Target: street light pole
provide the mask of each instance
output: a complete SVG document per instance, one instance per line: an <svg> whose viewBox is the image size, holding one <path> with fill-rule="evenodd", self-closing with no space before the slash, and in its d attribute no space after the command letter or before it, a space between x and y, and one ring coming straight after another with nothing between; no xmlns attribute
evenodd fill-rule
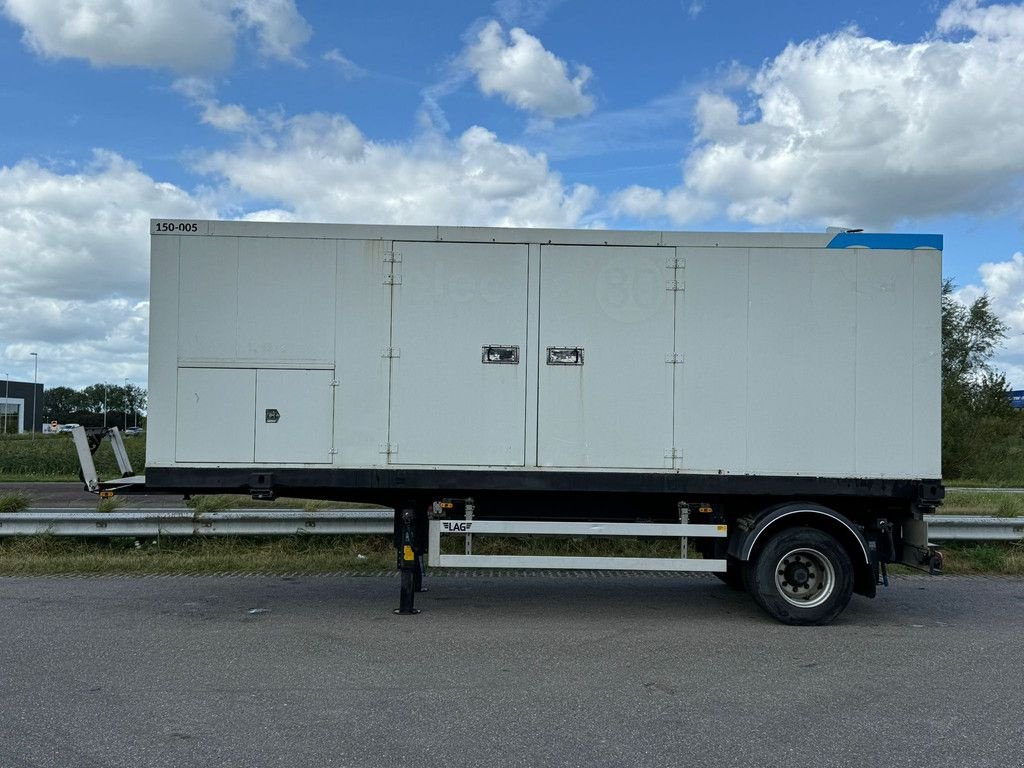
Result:
<svg viewBox="0 0 1024 768"><path fill-rule="evenodd" d="M34 367L33 389L32 398L32 438L34 441L36 418L36 398L38 366L38 352L32 352L31 355L35 358Z"/></svg>
<svg viewBox="0 0 1024 768"><path fill-rule="evenodd" d="M3 433L5 437L7 433L7 419L9 407L9 372L5 374L6 380L5 403L4 401Z"/></svg>
<svg viewBox="0 0 1024 768"><path fill-rule="evenodd" d="M124 426L125 432L127 429L127 425L128 393L128 385L129 381L127 377L124 380Z"/></svg>
<svg viewBox="0 0 1024 768"><path fill-rule="evenodd" d="M104 387L103 410L103 426L105 430L107 423L107 390L108 386L106 382L104 382L103 387Z"/></svg>

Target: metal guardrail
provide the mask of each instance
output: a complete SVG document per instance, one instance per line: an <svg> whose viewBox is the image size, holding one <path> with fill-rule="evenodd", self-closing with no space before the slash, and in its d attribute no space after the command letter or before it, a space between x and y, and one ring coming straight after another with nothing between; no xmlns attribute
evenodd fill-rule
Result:
<svg viewBox="0 0 1024 768"><path fill-rule="evenodd" d="M134 536L143 537L166 536L231 536L389 534L393 532L393 509L355 509L306 511L300 510L233 510L199 513L186 509L117 510L107 513L61 509L36 509L30 511L0 514L0 537L30 535L77 536ZM1024 518L939 515L928 515L929 538L938 541L1024 541Z"/></svg>
<svg viewBox="0 0 1024 768"><path fill-rule="evenodd" d="M1024 541L1024 517L995 517L940 515L927 515L926 519L928 524L929 539L936 540L976 541Z"/></svg>
<svg viewBox="0 0 1024 768"><path fill-rule="evenodd" d="M16 513L0 514L0 537L26 535L80 536L128 536L145 537L168 536L255 536L309 534L318 535L389 534L393 532L393 509L357 509L305 511L301 510L233 510L199 513L186 509L117 510L107 513L61 509L37 509Z"/></svg>

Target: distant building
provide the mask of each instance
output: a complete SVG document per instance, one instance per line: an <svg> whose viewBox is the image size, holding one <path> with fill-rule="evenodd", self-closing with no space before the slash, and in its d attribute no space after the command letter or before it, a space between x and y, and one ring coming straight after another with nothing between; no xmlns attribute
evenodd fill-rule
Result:
<svg viewBox="0 0 1024 768"><path fill-rule="evenodd" d="M1011 404L1014 408L1020 409L1024 409L1024 390L1015 390L1009 392Z"/></svg>
<svg viewBox="0 0 1024 768"><path fill-rule="evenodd" d="M5 379L0 379L0 433L19 433L30 432L34 422L36 431L41 433L44 391L44 385ZM33 401L35 406L35 412L33 416ZM35 389L35 396L33 400L33 389Z"/></svg>

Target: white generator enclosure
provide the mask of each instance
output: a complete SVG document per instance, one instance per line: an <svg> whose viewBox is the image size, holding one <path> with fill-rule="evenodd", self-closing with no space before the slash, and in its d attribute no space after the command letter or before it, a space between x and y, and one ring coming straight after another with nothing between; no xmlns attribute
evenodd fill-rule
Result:
<svg viewBox="0 0 1024 768"><path fill-rule="evenodd" d="M425 563L441 566L705 570L746 591L771 615L791 625L829 623L856 593L873 597L890 561L938 569L942 557L928 541L925 514L941 503L940 366L941 236L843 231L815 234L628 232L154 220L146 477L98 484L88 453L98 442L83 432L75 438L91 488L173 493L232 493L373 502L395 508L394 541L403 584L399 613L411 614ZM606 557L472 553L473 538L490 535L675 537L677 557ZM462 537L465 554L442 548L441 535Z"/></svg>
<svg viewBox="0 0 1024 768"><path fill-rule="evenodd" d="M152 223L151 353L147 477L175 468L252 470L406 469L524 473L637 473L667 475L927 479L940 476L940 323L941 237L927 235L622 232L365 226L157 220Z"/></svg>

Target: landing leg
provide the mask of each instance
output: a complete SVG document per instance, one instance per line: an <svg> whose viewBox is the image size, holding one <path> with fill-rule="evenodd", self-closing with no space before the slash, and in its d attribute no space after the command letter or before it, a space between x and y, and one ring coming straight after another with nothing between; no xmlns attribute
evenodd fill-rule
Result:
<svg viewBox="0 0 1024 768"><path fill-rule="evenodd" d="M424 585L426 553L429 536L429 509L424 509L420 505L415 514L415 521L414 525L415 533L414 549L416 569L414 582L416 592L424 592L428 591Z"/></svg>
<svg viewBox="0 0 1024 768"><path fill-rule="evenodd" d="M422 582L421 567L417 554L416 513L412 507L407 507L395 516L395 542L398 565L401 575L400 607L393 612L400 615L417 615L420 611L414 607L414 596L417 589L417 582Z"/></svg>

